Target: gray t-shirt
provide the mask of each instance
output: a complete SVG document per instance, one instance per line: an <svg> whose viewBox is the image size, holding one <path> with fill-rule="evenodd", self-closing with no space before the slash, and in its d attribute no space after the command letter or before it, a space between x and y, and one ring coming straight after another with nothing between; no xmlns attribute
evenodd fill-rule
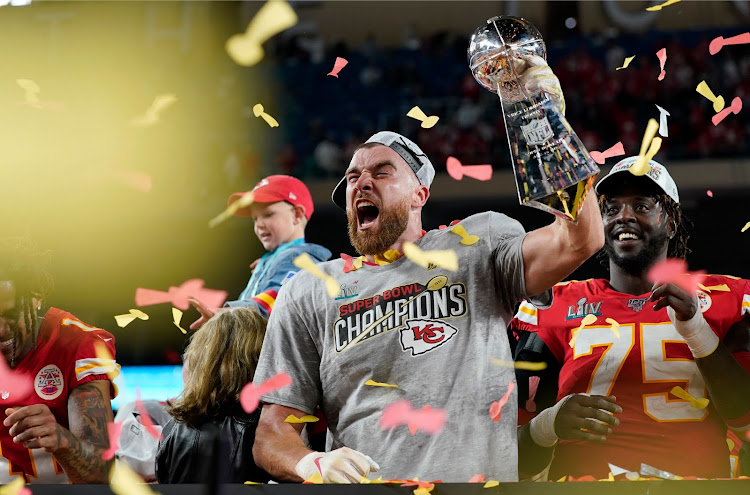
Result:
<svg viewBox="0 0 750 495"><path fill-rule="evenodd" d="M490 212L473 215L460 223L469 234L481 238L474 245L462 245L460 237L448 229L430 231L415 243L423 250L455 249L460 267L456 273L437 267L422 268L405 257L385 266L368 266L344 274L344 259L317 264L324 272L338 279L342 292L334 300L327 295L323 282L306 272L300 272L285 284L272 312L254 381L259 383L284 370L293 378L293 385L264 396L263 401L294 408L311 415L319 404L329 424L329 451L346 445L371 457L380 465L383 479L411 479L465 482L476 473L498 481L517 481L517 398L515 386L497 424L489 417L490 406L507 392L510 383L515 381L514 369L492 365L490 357L512 361L505 325L513 318L514 304L526 297L522 253L523 229L519 223L502 214ZM384 407L401 398L410 399L413 408L446 408L447 424L436 436L419 430L413 436L406 425L385 431L377 425ZM532 300L540 308L551 304L551 290ZM364 385L369 380L399 385L395 389ZM365 330L369 334L354 345L350 342Z"/></svg>

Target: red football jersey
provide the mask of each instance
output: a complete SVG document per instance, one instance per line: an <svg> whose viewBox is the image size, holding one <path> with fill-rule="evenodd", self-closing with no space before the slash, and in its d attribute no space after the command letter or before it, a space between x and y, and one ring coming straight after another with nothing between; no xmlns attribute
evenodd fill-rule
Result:
<svg viewBox="0 0 750 495"><path fill-rule="evenodd" d="M50 308L44 317L36 343L36 349L32 349L12 371L15 374L23 374L33 381L33 392L22 400L15 400L6 393L0 393L0 418L5 419L5 409L45 403L62 427L68 428L68 399L72 390L83 383L95 380L110 380L105 373L117 371L119 367L114 361L97 358L94 347L95 342L102 342L113 357L115 353L114 338L109 332L83 323L71 314L55 308ZM68 483L68 477L50 454L41 449L27 449L21 444L14 443L7 427L0 426L0 484L5 484L23 475L28 483ZM112 399L117 393L112 383L109 390Z"/></svg>
<svg viewBox="0 0 750 495"><path fill-rule="evenodd" d="M550 480L566 475L606 478L609 471L608 463L633 471L639 471L641 462L678 475L710 478L729 477L730 469L725 424L711 405L704 409L697 409L669 392L673 387L680 386L696 398L707 397L706 387L687 345L670 322L666 308L656 311L648 300L650 293L635 296L614 291L605 279L561 283L554 287L554 303L549 309L539 310L524 301L512 323L512 327L537 333L561 365L557 400L573 393L588 393L594 395L614 395L624 411L618 415L620 423L603 444L580 441L559 441L550 473ZM724 276L710 275L702 283L706 289L698 292L700 307L707 322L722 340L731 326L750 312L750 281ZM572 336L586 314L597 315L597 321L580 331L571 348ZM615 320L619 325L617 336L607 318ZM749 370L750 363L743 356L738 360Z"/></svg>

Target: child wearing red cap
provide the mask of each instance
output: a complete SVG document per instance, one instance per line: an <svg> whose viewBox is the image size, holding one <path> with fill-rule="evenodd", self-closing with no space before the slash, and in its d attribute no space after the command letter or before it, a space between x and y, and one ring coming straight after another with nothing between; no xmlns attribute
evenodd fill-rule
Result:
<svg viewBox="0 0 750 495"><path fill-rule="evenodd" d="M331 256L331 251L319 245L305 242L305 229L314 209L312 198L306 186L299 180L293 177L284 175L272 175L261 180L251 191L234 193L228 199L229 205L248 194L253 194L252 204L236 211L235 216L251 217L254 222L254 232L268 252L256 261L252 275L246 287L237 300L225 303L229 307L256 307L265 317L269 316L279 290L283 282L294 275L300 269L293 264L293 259L306 252L317 262L327 261ZM191 325L191 329L197 328L215 313L196 300L190 301L200 312L202 317Z"/></svg>

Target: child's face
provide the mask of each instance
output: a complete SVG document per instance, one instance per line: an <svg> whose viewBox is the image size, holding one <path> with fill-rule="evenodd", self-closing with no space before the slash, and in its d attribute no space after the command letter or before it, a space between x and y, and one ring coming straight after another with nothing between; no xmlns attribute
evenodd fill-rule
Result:
<svg viewBox="0 0 750 495"><path fill-rule="evenodd" d="M268 251L272 251L282 244L290 241L294 239L298 229L299 220L295 216L294 206L286 202L282 201L273 203L255 203L250 206L251 212L251 216L254 221L254 232L261 242L264 248Z"/></svg>

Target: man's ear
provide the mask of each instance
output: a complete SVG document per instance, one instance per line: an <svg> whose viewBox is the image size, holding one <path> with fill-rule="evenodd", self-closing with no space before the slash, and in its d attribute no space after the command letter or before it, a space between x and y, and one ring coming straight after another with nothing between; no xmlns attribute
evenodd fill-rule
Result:
<svg viewBox="0 0 750 495"><path fill-rule="evenodd" d="M293 205L294 220L294 224L296 225L305 220L306 220L306 211L304 206L302 205Z"/></svg>
<svg viewBox="0 0 750 495"><path fill-rule="evenodd" d="M41 310L42 304L42 299L41 297L33 296L32 299L32 304L33 308L37 311Z"/></svg>
<svg viewBox="0 0 750 495"><path fill-rule="evenodd" d="M675 220L670 216L668 216L667 219L667 231L669 239L672 239L676 234L677 228L677 224Z"/></svg>
<svg viewBox="0 0 750 495"><path fill-rule="evenodd" d="M419 186L415 189L412 200L411 207L414 208L418 208L424 206L430 194L429 190L426 186L419 184Z"/></svg>

